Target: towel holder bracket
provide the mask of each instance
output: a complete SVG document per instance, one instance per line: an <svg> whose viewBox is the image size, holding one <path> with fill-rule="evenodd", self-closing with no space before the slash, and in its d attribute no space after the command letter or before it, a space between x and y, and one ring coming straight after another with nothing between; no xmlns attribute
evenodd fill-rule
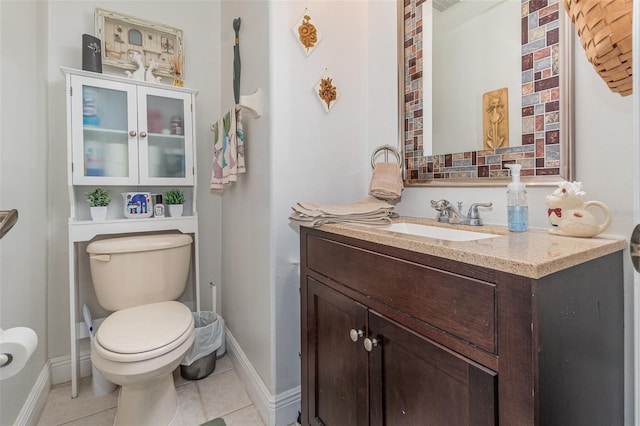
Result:
<svg viewBox="0 0 640 426"><path fill-rule="evenodd" d="M388 162L389 152L391 152L396 158L401 169L402 167L402 161L400 153L397 148L388 144L380 146L373 151L371 158L371 163L372 169L375 169L375 161L376 157L380 152L384 151L384 156L385 162Z"/></svg>

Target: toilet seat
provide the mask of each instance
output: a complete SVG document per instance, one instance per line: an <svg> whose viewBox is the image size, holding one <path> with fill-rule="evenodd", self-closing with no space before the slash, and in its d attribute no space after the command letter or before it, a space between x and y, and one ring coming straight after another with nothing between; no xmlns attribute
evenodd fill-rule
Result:
<svg viewBox="0 0 640 426"><path fill-rule="evenodd" d="M99 328L93 344L93 350L105 359L118 362L134 362L154 358L169 352L181 345L194 333L194 322L192 313L189 308L180 302L172 301L167 301L128 308L115 312L105 319Z"/></svg>

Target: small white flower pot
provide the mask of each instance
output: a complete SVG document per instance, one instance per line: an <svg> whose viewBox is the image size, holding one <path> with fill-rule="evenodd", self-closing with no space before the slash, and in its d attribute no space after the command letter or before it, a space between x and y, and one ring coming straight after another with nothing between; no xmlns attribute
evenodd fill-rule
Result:
<svg viewBox="0 0 640 426"><path fill-rule="evenodd" d="M183 212L183 205L181 204L170 204L169 206L168 204L170 218L171 217L178 217L182 216Z"/></svg>
<svg viewBox="0 0 640 426"><path fill-rule="evenodd" d="M108 207L106 206L97 206L95 207L90 207L90 211L92 220L97 221L101 221L106 219L107 215L107 211Z"/></svg>

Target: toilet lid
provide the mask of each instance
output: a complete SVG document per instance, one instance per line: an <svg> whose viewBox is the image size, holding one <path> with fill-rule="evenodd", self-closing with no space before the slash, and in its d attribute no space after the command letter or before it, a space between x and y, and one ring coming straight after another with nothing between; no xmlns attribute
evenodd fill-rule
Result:
<svg viewBox="0 0 640 426"><path fill-rule="evenodd" d="M122 362L143 360L159 356L172 350L184 342L194 331L194 322L192 312L182 303L174 301L168 301L138 306L117 311L105 319L97 331L94 344L100 347L100 354L109 359Z"/></svg>

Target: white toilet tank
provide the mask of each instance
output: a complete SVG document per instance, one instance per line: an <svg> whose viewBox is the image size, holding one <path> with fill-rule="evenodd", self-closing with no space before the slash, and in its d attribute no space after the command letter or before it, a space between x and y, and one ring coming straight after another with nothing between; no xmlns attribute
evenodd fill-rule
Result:
<svg viewBox="0 0 640 426"><path fill-rule="evenodd" d="M106 310L115 311L131 307L157 302L175 300L179 298L185 290L189 272L192 237L184 234L158 234L150 235L112 238L95 241L86 246L90 261L90 269L94 288L99 304Z"/></svg>

